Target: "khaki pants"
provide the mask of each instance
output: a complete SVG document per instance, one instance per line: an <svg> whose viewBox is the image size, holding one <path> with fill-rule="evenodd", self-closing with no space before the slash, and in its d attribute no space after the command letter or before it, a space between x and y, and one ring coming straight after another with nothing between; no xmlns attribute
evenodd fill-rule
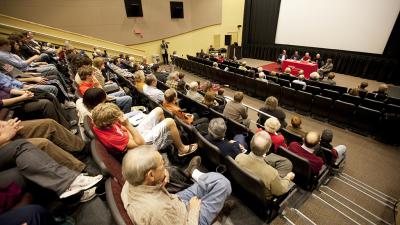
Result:
<svg viewBox="0 0 400 225"><path fill-rule="evenodd" d="M21 121L21 124L23 127L16 135L13 140L23 138L30 142L45 152L57 162L60 164L65 166L70 169L80 172L86 167L85 164L80 161L68 152L78 152L83 150L84 146L84 142L65 128L52 119L40 119L36 120Z"/></svg>
<svg viewBox="0 0 400 225"><path fill-rule="evenodd" d="M293 168L291 161L286 158L273 153L271 153L264 158L264 159L266 163L277 170L280 177L285 177L288 173L292 171L292 166Z"/></svg>

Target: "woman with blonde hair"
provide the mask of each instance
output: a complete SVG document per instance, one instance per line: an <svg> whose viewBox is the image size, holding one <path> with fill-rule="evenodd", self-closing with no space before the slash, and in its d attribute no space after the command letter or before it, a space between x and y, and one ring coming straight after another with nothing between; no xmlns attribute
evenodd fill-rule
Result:
<svg viewBox="0 0 400 225"><path fill-rule="evenodd" d="M135 86L138 91L143 92L143 88L145 83L145 76L143 71L141 70L139 70L134 73L135 77Z"/></svg>

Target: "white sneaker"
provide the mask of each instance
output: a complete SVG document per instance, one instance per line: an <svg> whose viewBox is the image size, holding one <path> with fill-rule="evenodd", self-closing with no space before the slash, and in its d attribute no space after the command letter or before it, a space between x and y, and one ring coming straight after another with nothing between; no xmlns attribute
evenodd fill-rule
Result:
<svg viewBox="0 0 400 225"><path fill-rule="evenodd" d="M95 197L96 197L96 191L97 187L92 187L94 188L91 188L83 192L83 194L80 200L81 203L90 201L91 200Z"/></svg>
<svg viewBox="0 0 400 225"><path fill-rule="evenodd" d="M102 175L98 175L94 177L88 176L85 174L82 174L78 175L65 192L60 195L60 198L66 198L85 190L89 189L90 188L99 182L103 177Z"/></svg>

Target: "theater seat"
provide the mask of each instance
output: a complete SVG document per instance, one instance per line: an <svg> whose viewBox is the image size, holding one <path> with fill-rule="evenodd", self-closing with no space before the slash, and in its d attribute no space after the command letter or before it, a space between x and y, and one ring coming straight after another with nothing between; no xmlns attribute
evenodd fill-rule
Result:
<svg viewBox="0 0 400 225"><path fill-rule="evenodd" d="M118 182L111 178L110 178L106 181L105 185L106 195L107 202L114 220L117 225L134 225L130 219L124 207L121 197L122 186Z"/></svg>
<svg viewBox="0 0 400 225"><path fill-rule="evenodd" d="M226 171L225 158L222 154L218 147L209 142L207 139L196 130L195 129L194 133L199 147L200 153L203 159L207 159L206 160L205 164L209 167L213 168L212 171L217 171L221 173L223 173Z"/></svg>
<svg viewBox="0 0 400 225"><path fill-rule="evenodd" d="M286 143L290 144L289 143L296 141L294 142L302 143L303 141L303 137L297 134L292 133L286 129L284 128L282 128L279 130L284 137L286 142Z"/></svg>
<svg viewBox="0 0 400 225"><path fill-rule="evenodd" d="M282 156L288 159L292 162L293 166L293 170L292 170L295 174L294 182L299 186L307 190L311 191L315 189L318 189L321 184L328 178L329 172L328 167L324 165L320 170L319 174L311 174L311 167L308 160L304 158L297 155L281 146L277 149L277 154Z"/></svg>
<svg viewBox="0 0 400 225"><path fill-rule="evenodd" d="M321 89L320 88L315 86L307 85L305 91L314 95L319 95L321 93Z"/></svg>
<svg viewBox="0 0 400 225"><path fill-rule="evenodd" d="M369 135L373 133L373 131L377 129L377 125L380 123L381 116L381 112L376 110L370 109L362 106L358 106L355 112L354 119L350 120L351 128L353 130L358 133L365 135Z"/></svg>
<svg viewBox="0 0 400 225"><path fill-rule="evenodd" d="M358 96L354 96L346 93L341 96L340 96L339 100L341 100L341 101L353 104L357 106L360 104L361 100L362 99Z"/></svg>
<svg viewBox="0 0 400 225"><path fill-rule="evenodd" d="M308 115L311 113L311 109L313 102L313 95L310 93L308 93L300 90L295 93L294 98L296 112L297 112L304 115Z"/></svg>
<svg viewBox="0 0 400 225"><path fill-rule="evenodd" d="M335 100L339 98L341 94L337 91L332 90L328 89L324 89L321 91L321 95L332 99Z"/></svg>
<svg viewBox="0 0 400 225"><path fill-rule="evenodd" d="M400 106L400 98L390 97L388 97L385 102L387 104L392 104Z"/></svg>
<svg viewBox="0 0 400 225"><path fill-rule="evenodd" d="M324 157L324 162L329 166L332 173L335 174L342 171L344 167L345 161L345 157L342 157L337 163L332 153L332 150L324 147L320 146L320 148L317 154L317 155L322 157L323 159Z"/></svg>
<svg viewBox="0 0 400 225"><path fill-rule="evenodd" d="M337 91L341 94L347 93L348 88L347 87L337 86L331 86L331 88L329 89L336 91Z"/></svg>
<svg viewBox="0 0 400 225"><path fill-rule="evenodd" d="M291 87L295 89L296 90L303 90L304 86L304 85L297 83L293 83L292 81L291 86Z"/></svg>
<svg viewBox="0 0 400 225"><path fill-rule="evenodd" d="M278 83L282 86L286 87L290 87L291 85L290 81L286 79L280 78L278 78Z"/></svg>
<svg viewBox="0 0 400 225"><path fill-rule="evenodd" d="M337 126L344 128L348 127L349 122L354 119L354 114L356 107L354 104L349 103L338 100L335 100L333 104L332 110L329 116L329 123L331 123Z"/></svg>
<svg viewBox="0 0 400 225"><path fill-rule="evenodd" d="M386 106L383 102L370 99L366 98L364 98L361 102L361 106L372 109L382 112L384 111Z"/></svg>
<svg viewBox="0 0 400 225"><path fill-rule="evenodd" d="M330 98L318 95L317 94L314 98L313 103L311 109L311 114L313 118L318 119L324 121L328 120L329 115L331 111L332 99Z"/></svg>
<svg viewBox="0 0 400 225"><path fill-rule="evenodd" d="M273 96L277 98L279 101L281 97L281 88L278 84L270 83L268 84L268 88L269 89L265 90L268 94L268 96Z"/></svg>
<svg viewBox="0 0 400 225"><path fill-rule="evenodd" d="M95 138L95 135L93 131L93 125L94 125L92 120L87 114L84 118L84 122L83 124L84 130L84 134L85 134L87 138L91 140Z"/></svg>
<svg viewBox="0 0 400 225"><path fill-rule="evenodd" d="M108 152L101 142L96 139L92 139L90 147L91 147L91 152L93 159L100 169L102 175L106 177L110 176L116 179L117 182L122 185L125 181L125 180L122 175L121 165L119 161L116 159L110 154Z"/></svg>
<svg viewBox="0 0 400 225"><path fill-rule="evenodd" d="M228 170L233 180L233 186L240 188L242 194L241 198L246 200L247 205L255 209L261 218L265 219L267 223L271 222L279 213L283 211L289 200L294 194L297 190L296 186L292 186L288 193L278 197L274 197L269 200L265 198L265 194L266 188L264 184L261 179L253 174L247 170L240 167L232 157L228 156L225 158Z"/></svg>
<svg viewBox="0 0 400 225"><path fill-rule="evenodd" d="M296 90L292 88L283 86L282 85L281 90L282 91L281 96L280 103L282 107L287 109L289 110L293 110L294 106L295 106L295 102Z"/></svg>

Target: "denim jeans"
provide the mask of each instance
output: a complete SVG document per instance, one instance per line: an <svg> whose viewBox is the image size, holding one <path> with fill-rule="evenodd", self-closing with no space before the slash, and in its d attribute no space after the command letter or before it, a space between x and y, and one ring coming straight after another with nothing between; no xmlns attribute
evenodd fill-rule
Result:
<svg viewBox="0 0 400 225"><path fill-rule="evenodd" d="M121 108L124 113L127 113L131 111L132 102L132 98L131 96L127 96L126 93L122 91L118 91L110 94L108 95L111 96L116 97L116 104Z"/></svg>
<svg viewBox="0 0 400 225"><path fill-rule="evenodd" d="M45 92L53 94L54 96L58 96L58 91L57 87L56 87L52 85L36 85L35 87L36 89L41 90Z"/></svg>
<svg viewBox="0 0 400 225"><path fill-rule="evenodd" d="M200 215L199 220L199 225L208 225L212 223L223 207L226 199L231 193L231 186L230 181L221 174L220 173L210 172L211 173L206 173L200 176L199 181L188 188L182 191L177 193L179 197L184 203L187 207L188 206L190 199L195 196L201 199Z"/></svg>
<svg viewBox="0 0 400 225"><path fill-rule="evenodd" d="M248 145L245 139L246 137L242 134L238 134L234 136L233 140L237 142L243 146L246 150L249 150Z"/></svg>

